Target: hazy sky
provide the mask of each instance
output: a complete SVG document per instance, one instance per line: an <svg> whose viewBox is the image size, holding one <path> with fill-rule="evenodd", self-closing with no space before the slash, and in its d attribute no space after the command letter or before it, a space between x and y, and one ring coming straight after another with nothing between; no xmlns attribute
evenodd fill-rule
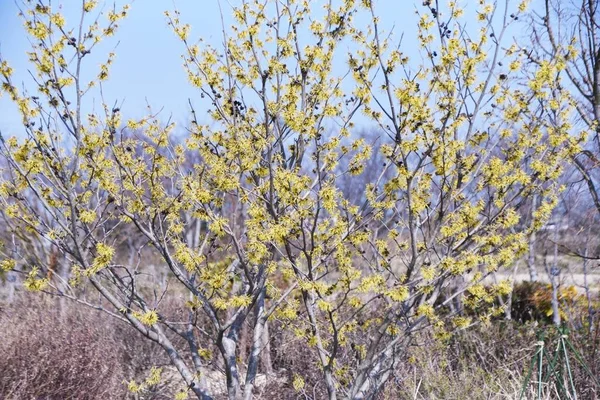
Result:
<svg viewBox="0 0 600 400"><path fill-rule="evenodd" d="M99 64L118 41L117 54L109 80L103 87L105 98L109 104L124 101L122 109L125 118L140 117L145 114L146 99L155 111L163 107L162 120L172 115L175 122L186 122L189 116L188 97L195 103L199 96L198 90L190 87L181 62L182 45L167 25L164 11L178 8L181 12L181 20L192 25L191 38L203 37L207 42L218 44L221 39L221 24L218 0L136 0L132 5L129 16L121 22L121 28L109 42L94 51L87 61L87 67L96 72ZM30 67L25 53L30 47L14 0L0 0L0 52L15 70L15 84L23 82L30 90L34 87L27 71ZM376 6L384 27L390 28L394 26L397 38L405 31L402 51L409 54L416 51L415 35L417 20L414 7L424 10L419 0L416 4L411 0L377 0ZM0 129L5 136L19 135L22 131L20 118L6 95L0 98ZM62 4L68 25L72 26L79 16L81 0L53 0L54 4ZM220 0L228 22L231 8L227 0ZM99 102L96 98L95 107L99 111ZM106 11L113 2L106 2ZM323 0L312 0L319 3Z"/></svg>

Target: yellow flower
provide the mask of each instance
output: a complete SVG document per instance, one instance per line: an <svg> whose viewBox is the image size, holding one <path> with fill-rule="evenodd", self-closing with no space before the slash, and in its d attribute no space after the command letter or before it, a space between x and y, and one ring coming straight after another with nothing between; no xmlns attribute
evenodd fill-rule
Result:
<svg viewBox="0 0 600 400"><path fill-rule="evenodd" d="M26 290L34 292L39 291L45 289L48 283L48 280L44 278L45 279L38 278L39 267L34 267L27 276L24 282L24 286Z"/></svg>
<svg viewBox="0 0 600 400"><path fill-rule="evenodd" d="M503 280L495 286L495 289L499 295L507 295L512 292L512 286L510 280L505 279L507 280Z"/></svg>
<svg viewBox="0 0 600 400"><path fill-rule="evenodd" d="M188 395L187 392L183 391L179 391L181 392L176 393L175 398L175 400L186 400L188 399Z"/></svg>
<svg viewBox="0 0 600 400"><path fill-rule="evenodd" d="M128 391L132 393L138 393L142 391L143 390L143 386L142 385L138 385L134 380L132 380L127 383L127 385Z"/></svg>
<svg viewBox="0 0 600 400"><path fill-rule="evenodd" d="M421 274L424 280L429 281L431 281L435 276L436 272L434 267L426 267L421 270Z"/></svg>
<svg viewBox="0 0 600 400"><path fill-rule="evenodd" d="M210 360L212 357L212 352L210 349L200 348L198 350L198 355L202 358L206 360Z"/></svg>
<svg viewBox="0 0 600 400"><path fill-rule="evenodd" d="M0 262L0 270L6 272L8 272L12 270L16 267L16 261L12 259L6 259Z"/></svg>
<svg viewBox="0 0 600 400"><path fill-rule="evenodd" d="M104 268L109 265L114 255L114 249L111 247L103 243L98 243L96 247L96 256L93 261L90 267L86 272L87 275L90 276L97 273Z"/></svg>
<svg viewBox="0 0 600 400"><path fill-rule="evenodd" d="M302 390L305 386L305 382L303 378L300 376L296 374L294 377L292 384L294 389L298 392Z"/></svg>
<svg viewBox="0 0 600 400"><path fill-rule="evenodd" d="M455 326L459 329L463 329L468 327L471 323L471 318L469 317L454 317L452 321Z"/></svg>
<svg viewBox="0 0 600 400"><path fill-rule="evenodd" d="M142 324L149 326L152 326L156 324L160 318L155 310L149 310L143 314L135 312L134 315Z"/></svg>
<svg viewBox="0 0 600 400"><path fill-rule="evenodd" d="M518 8L519 12L525 12L527 8L528 4L528 1L523 1L519 4Z"/></svg>
<svg viewBox="0 0 600 400"><path fill-rule="evenodd" d="M80 221L84 223L93 223L96 219L96 213L93 211L89 210L85 210L80 213Z"/></svg>
<svg viewBox="0 0 600 400"><path fill-rule="evenodd" d="M409 296L409 291L407 287L403 286L398 286L398 287L388 290L386 294L393 300L398 302L405 301Z"/></svg>
<svg viewBox="0 0 600 400"><path fill-rule="evenodd" d="M51 15L50 21L58 27L60 28L64 27L65 23L65 20L63 15L58 13Z"/></svg>
<svg viewBox="0 0 600 400"><path fill-rule="evenodd" d="M96 6L97 5L97 1L95 0L90 0L85 2L83 7L85 12L89 12L93 10Z"/></svg>
<svg viewBox="0 0 600 400"><path fill-rule="evenodd" d="M429 318L433 317L435 313L434 308L429 304L421 304L417 309L417 315L421 316L425 316Z"/></svg>
<svg viewBox="0 0 600 400"><path fill-rule="evenodd" d="M161 378L162 368L152 367L150 371L149 376L146 378L145 383L149 386L154 386L160 383Z"/></svg>
<svg viewBox="0 0 600 400"><path fill-rule="evenodd" d="M233 296L229 302L230 307L246 307L250 304L252 300L250 296L245 295L241 295L241 296Z"/></svg>

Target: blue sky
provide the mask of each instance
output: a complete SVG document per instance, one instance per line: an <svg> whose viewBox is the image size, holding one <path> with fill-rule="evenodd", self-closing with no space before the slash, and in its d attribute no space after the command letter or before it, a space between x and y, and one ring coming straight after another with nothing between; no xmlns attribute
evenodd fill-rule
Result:
<svg viewBox="0 0 600 400"><path fill-rule="evenodd" d="M95 51L89 59L87 67L95 71L99 64L118 42L117 54L109 80L103 87L106 103L123 102L122 110L126 118L140 117L145 114L147 101L156 110L163 108L161 115L165 121L170 115L175 122L184 123L189 119L188 97L193 101L199 97L199 92L189 86L180 58L184 48L167 25L163 11L177 9L181 11L181 20L192 25L191 38L202 37L206 42L218 45L221 39L221 24L218 0L136 0L132 5L129 16L121 23L121 28L110 42ZM33 88L27 71L30 67L25 52L30 47L14 0L0 0L0 52L15 70L15 83L24 82L26 87ZM423 9L421 0L415 3L411 0L377 0L376 7L382 20L382 26L388 29L394 26L396 39L405 31L402 51L413 55L416 51L415 35L417 20L414 6ZM8 97L3 95L0 99L0 129L5 136L19 135L22 130L20 119ZM53 4L61 3L69 26L79 17L80 0L54 0ZM221 0L227 26L231 9L227 0ZM99 99L94 104L98 112ZM113 2L107 2L106 9Z"/></svg>
<svg viewBox="0 0 600 400"><path fill-rule="evenodd" d="M129 17L122 21L120 31L88 60L88 66L95 70L110 50L118 43L115 51L117 55L111 71L111 77L103 88L106 100L124 102L123 108L129 118L144 115L146 99L156 110L163 106L165 115L172 113L176 121L186 119L187 98L199 95L189 87L180 58L183 48L167 25L164 10L174 10L174 3L169 1L149 0L138 0L132 5ZM13 0L0 0L0 49L4 59L8 60L15 70L15 82L25 81L26 86L31 82L26 71L29 67L25 52L30 46L15 4ZM218 6L217 1L188 0L179 0L175 3L187 22L192 23L194 35L200 35L208 40L220 33L220 26ZM8 98L4 95L0 100L0 129L10 131L20 129L20 119ZM74 22L79 13L80 0L63 0L64 13L67 19L67 24Z"/></svg>

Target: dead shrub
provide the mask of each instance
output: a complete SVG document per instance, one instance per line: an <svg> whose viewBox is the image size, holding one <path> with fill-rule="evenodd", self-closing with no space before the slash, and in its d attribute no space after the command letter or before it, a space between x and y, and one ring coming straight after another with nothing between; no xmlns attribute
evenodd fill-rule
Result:
<svg viewBox="0 0 600 400"><path fill-rule="evenodd" d="M67 303L61 311L54 299L38 298L21 298L15 303L0 310L0 399L91 399L127 398L127 390L123 380L135 377L150 366L167 362L162 352L127 326L102 313Z"/></svg>

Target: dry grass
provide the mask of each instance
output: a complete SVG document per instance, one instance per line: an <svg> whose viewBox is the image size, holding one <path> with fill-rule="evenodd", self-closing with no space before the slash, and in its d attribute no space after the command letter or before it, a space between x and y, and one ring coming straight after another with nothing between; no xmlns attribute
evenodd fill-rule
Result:
<svg viewBox="0 0 600 400"><path fill-rule="evenodd" d="M139 382L146 377L152 366L167 366L168 361L162 350L137 334L133 329L106 315L69 303L61 311L53 299L26 296L15 303L0 309L0 399L14 400L19 399L170 399L180 387L180 378L172 368L166 367L160 384L135 397L128 393L124 382L133 379ZM479 327L457 334L447 343L440 343L425 334L420 334L403 358L379 399L433 400L470 399L517 399L536 348L537 332L541 326L537 321L523 323L521 318L519 322L496 321L489 327ZM309 348L288 329L274 321L270 327L273 365L276 376L267 377L265 383L257 391L255 399L321 399L327 397L320 370L316 367L314 349ZM584 357L587 364L597 377L600 370L598 352L600 337L597 329L590 334L585 328L571 333L570 340ZM573 362L575 381L579 399L597 399L598 390L582 368ZM306 383L305 389L298 394L291 385L295 374L301 374ZM554 385L544 385L546 399L558 399ZM350 367L356 362L351 354L342 354L341 362ZM527 391L527 399L535 399L535 378ZM535 316L529 309L532 305L520 305L520 311ZM219 371L213 372L215 383ZM551 339L557 334L548 333Z"/></svg>
<svg viewBox="0 0 600 400"><path fill-rule="evenodd" d="M151 365L164 364L166 360L161 351L127 327L102 314L75 306L67 305L61 314L56 304L52 299L26 298L1 309L0 314L0 399L82 399L121 399L127 396L126 387L122 382L140 374Z"/></svg>

